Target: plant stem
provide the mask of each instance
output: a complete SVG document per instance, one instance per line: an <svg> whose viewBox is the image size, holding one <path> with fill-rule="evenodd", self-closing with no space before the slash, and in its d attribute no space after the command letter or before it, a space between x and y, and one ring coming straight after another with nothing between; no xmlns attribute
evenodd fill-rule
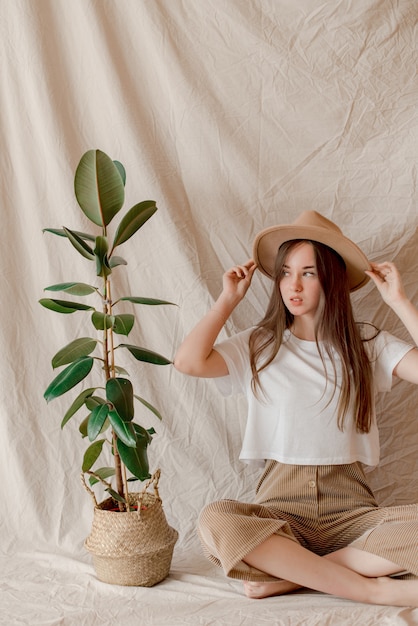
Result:
<svg viewBox="0 0 418 626"><path fill-rule="evenodd" d="M113 438L113 444L114 458L115 470L116 484L117 492L123 497L125 497L124 492L124 487L122 479L122 465L121 461L120 456L117 449L117 437L116 433L112 430ZM126 505L122 502L118 502L119 510L124 512L126 509Z"/></svg>
<svg viewBox="0 0 418 626"><path fill-rule="evenodd" d="M103 331L103 350L104 366L106 382L110 378L109 357L109 329L107 329L106 324ZM104 283L103 306L103 314L106 315L108 314L108 281L105 280Z"/></svg>
<svg viewBox="0 0 418 626"><path fill-rule="evenodd" d="M125 465L121 463L121 469L122 475L123 487L125 495L126 505L126 511L130 511L129 495L128 488L127 480L126 469Z"/></svg>
<svg viewBox="0 0 418 626"><path fill-rule="evenodd" d="M110 375L114 377L115 375L115 368L114 345L113 331L111 327L108 331L109 344L108 346L110 357L110 371L111 369ZM106 311L108 315L112 315L112 307L111 284L109 278L106 281Z"/></svg>
<svg viewBox="0 0 418 626"><path fill-rule="evenodd" d="M117 434L112 430L113 444L113 452L115 468L116 487L119 494L127 501L128 495L126 480L126 472L122 473L123 468L117 446ZM106 380L115 376L115 362L114 353L113 330L105 327L104 334L104 350L105 370ZM109 279L105 279L104 286L104 314L112 316L111 284ZM119 511L129 510L129 505L125 505L118 501Z"/></svg>

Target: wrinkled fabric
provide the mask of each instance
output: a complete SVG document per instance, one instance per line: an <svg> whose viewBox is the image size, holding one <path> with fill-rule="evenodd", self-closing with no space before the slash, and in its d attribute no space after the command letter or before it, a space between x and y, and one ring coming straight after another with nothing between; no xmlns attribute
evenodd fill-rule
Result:
<svg viewBox="0 0 418 626"><path fill-rule="evenodd" d="M160 490L168 522L179 531L171 575L161 586L149 590L113 588L98 582L83 544L92 520L92 503L78 477L86 444L78 432L82 411L61 430L61 419L76 395L71 392L47 404L42 394L55 375L50 358L71 340L92 334L89 314L56 315L37 304L47 285L69 281L95 282L94 268L65 241L41 230L48 228L88 229L74 197L74 171L84 151L98 148L124 164L127 174L125 209L144 199L154 199L160 209L120 251L129 264L115 269L114 297L133 295L165 299L178 306L155 308L127 304L124 312L136 312L138 320L127 341L173 358L177 345L218 296L224 270L249 258L255 233L278 222L292 222L303 209L315 209L337 223L373 260L394 260L402 273L408 295L418 304L417 116L417 3L411 0L365 0L361 2L178 0L1 0L0 5L1 270L0 442L1 514L0 622L7 624L176 624L333 624L418 624L418 611L365 606L309 592L255 603L244 598L240 584L223 579L203 558L195 529L199 513L208 502L226 497L251 502L259 474L238 461L246 415L245 399L221 399L212 381L189 379L168 366L143 365L121 351L119 364L129 372L137 393L160 410L162 422L138 402L135 407L138 422L157 431L149 450L151 469L161 468ZM401 505L415 501L418 469L417 388L399 381L379 402L382 461L369 477L380 504ZM271 283L258 273L244 302L234 311L220 338L255 324L263 314ZM409 341L406 332L369 283L352 297L357 315Z"/></svg>

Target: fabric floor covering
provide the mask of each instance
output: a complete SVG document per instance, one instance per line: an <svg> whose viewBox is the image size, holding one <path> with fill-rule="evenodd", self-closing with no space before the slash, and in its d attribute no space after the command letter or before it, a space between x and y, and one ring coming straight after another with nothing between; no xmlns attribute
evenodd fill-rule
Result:
<svg viewBox="0 0 418 626"><path fill-rule="evenodd" d="M1 511L0 623L35 626L117 624L153 626L196 625L384 626L418 624L418 610L368 606L308 591L262 601L246 600L239 583L228 580L203 559L196 534L197 515L206 503L219 498L251 499L260 472L238 461L245 416L244 398L221 399L212 381L186 378L172 368L141 365L128 357L123 362L140 395L161 411L162 423L143 407L140 419L145 427L157 430L148 453L152 469L162 468L161 493L168 522L180 532L169 578L151 590L112 586L98 582L83 544L91 523L93 506L78 480L85 447L75 418L61 431L60 422L74 396L70 393L46 405L42 394L54 375L50 359L64 345L91 332L89 319L81 313L60 317L37 304L47 285L68 281L95 281L89 265L68 243L42 231L46 227L86 229L72 190L75 169L84 151L99 148L126 166L126 209L141 200L154 199L160 210L123 249L129 266L118 268L117 295L140 295L172 301L178 306L136 309L140 322L128 340L172 358L181 340L217 298L225 269L249 259L255 233L269 225L293 221L303 209L316 209L337 223L373 260L393 260L400 269L409 297L418 305L418 124L417 33L418 3L414 0L79 0L0 0L1 272L0 441ZM381 504L407 504L418 500L418 389L401 381L378 401L382 453L380 467L369 470L371 482ZM407 339L407 333L370 284L352 296L356 315ZM245 301L238 306L222 333L223 338L260 320L268 298L269 282L257 274Z"/></svg>

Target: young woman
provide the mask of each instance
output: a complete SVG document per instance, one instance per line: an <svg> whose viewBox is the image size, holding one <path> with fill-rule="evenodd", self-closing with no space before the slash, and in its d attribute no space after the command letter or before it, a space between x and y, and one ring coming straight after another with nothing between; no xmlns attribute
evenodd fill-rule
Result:
<svg viewBox="0 0 418 626"><path fill-rule="evenodd" d="M227 576L242 580L247 597L258 598L286 593L302 586L361 602L389 605L418 607L418 505L379 507L364 475L362 464L376 465L380 456L374 397L376 392L390 390L393 375L418 385L418 311L406 297L398 271L392 263L369 263L364 254L335 224L314 211L306 211L291 225L279 225L262 231L254 242L254 259L225 272L222 292L213 307L182 343L175 357L175 368L194 377L215 377L222 393L245 392L248 400L248 417L240 458L247 462L259 462L264 468L253 504L225 500L207 505L200 516L199 531L206 557L223 568ZM414 341L409 344L371 326L355 324L349 294L362 286L371 278L386 303L395 311ZM273 280L273 291L264 318L257 326L216 344L221 328L239 302L244 298L257 267Z"/></svg>

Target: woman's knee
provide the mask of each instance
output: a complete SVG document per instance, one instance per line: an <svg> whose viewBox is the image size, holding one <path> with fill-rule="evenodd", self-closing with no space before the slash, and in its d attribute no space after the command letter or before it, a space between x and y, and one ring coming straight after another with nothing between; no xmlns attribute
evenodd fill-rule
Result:
<svg viewBox="0 0 418 626"><path fill-rule="evenodd" d="M200 514L198 522L198 531L201 541L212 554L217 555L217 545L220 532L225 523L225 512L223 511L222 502L213 502L204 507Z"/></svg>
<svg viewBox="0 0 418 626"><path fill-rule="evenodd" d="M198 524L199 530L206 529L214 528L218 528L221 522L224 518L227 513L225 504L229 501L215 501L205 506L202 510L199 517Z"/></svg>

